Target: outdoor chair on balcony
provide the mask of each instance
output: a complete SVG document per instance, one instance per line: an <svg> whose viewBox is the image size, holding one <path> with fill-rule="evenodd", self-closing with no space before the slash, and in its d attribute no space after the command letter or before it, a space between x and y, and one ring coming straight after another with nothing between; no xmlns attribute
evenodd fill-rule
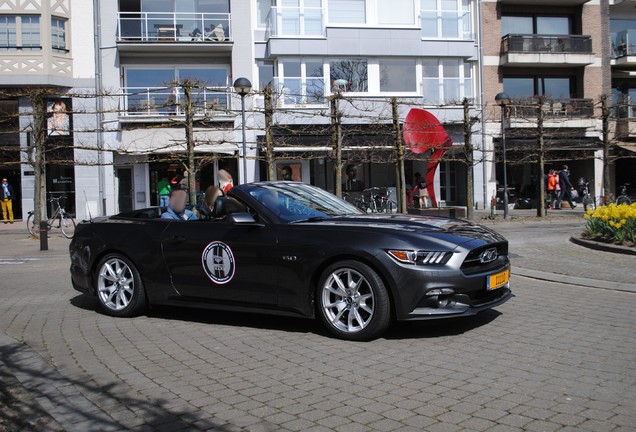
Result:
<svg viewBox="0 0 636 432"><path fill-rule="evenodd" d="M552 114L555 116L561 116L563 113L563 104L560 102L557 101L552 103Z"/></svg>
<svg viewBox="0 0 636 432"><path fill-rule="evenodd" d="M216 41L221 42L225 41L226 37L225 35L225 31L222 23L217 24L213 29L206 28L205 37L208 40Z"/></svg>
<svg viewBox="0 0 636 432"><path fill-rule="evenodd" d="M537 38L535 41L535 49L536 51L545 52L549 52L552 50L552 46L547 38Z"/></svg>

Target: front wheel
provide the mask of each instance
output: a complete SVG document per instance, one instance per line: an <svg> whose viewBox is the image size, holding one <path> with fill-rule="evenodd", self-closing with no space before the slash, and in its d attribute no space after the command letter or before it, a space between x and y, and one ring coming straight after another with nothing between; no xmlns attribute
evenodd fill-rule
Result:
<svg viewBox="0 0 636 432"><path fill-rule="evenodd" d="M75 230L75 223L74 219L71 218L65 215L65 216L61 217L60 224L60 228L64 236L69 239L73 237Z"/></svg>
<svg viewBox="0 0 636 432"><path fill-rule="evenodd" d="M616 203L617 205L626 204L631 204L631 200L626 196L624 195L622 195L617 198Z"/></svg>
<svg viewBox="0 0 636 432"><path fill-rule="evenodd" d="M342 261L329 266L323 273L320 279L317 292L319 315L329 331L337 337L345 340L366 341L379 337L387 328L390 322L390 300L384 283L377 273L367 265L356 261Z"/></svg>
<svg viewBox="0 0 636 432"><path fill-rule="evenodd" d="M119 254L109 254L102 259L97 267L96 282L96 292L101 308L109 315L121 317L131 317L137 315L145 306L146 302L144 288L140 274L132 262L125 257Z"/></svg>

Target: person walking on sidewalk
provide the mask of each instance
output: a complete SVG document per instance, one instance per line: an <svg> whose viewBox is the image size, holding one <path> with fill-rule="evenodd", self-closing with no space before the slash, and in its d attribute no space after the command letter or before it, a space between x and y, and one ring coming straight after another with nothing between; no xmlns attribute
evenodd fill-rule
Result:
<svg viewBox="0 0 636 432"><path fill-rule="evenodd" d="M572 209L576 208L576 204L573 203L572 198L571 192L574 188L570 180L570 175L569 170L567 165L563 165L563 169L560 173L559 177L559 181L561 189L561 192L557 200L555 208L557 209L561 209L561 203L565 198Z"/></svg>
<svg viewBox="0 0 636 432"><path fill-rule="evenodd" d="M557 197L556 193L557 183L558 183L556 173L552 168L547 176L547 194L549 205L549 209L553 209L555 205L555 201Z"/></svg>
<svg viewBox="0 0 636 432"><path fill-rule="evenodd" d="M0 203L2 210L3 220L4 224L10 223L13 224L14 218L12 206L12 202L14 195L14 191L12 187L8 182L6 178L2 178L2 184L0 188Z"/></svg>

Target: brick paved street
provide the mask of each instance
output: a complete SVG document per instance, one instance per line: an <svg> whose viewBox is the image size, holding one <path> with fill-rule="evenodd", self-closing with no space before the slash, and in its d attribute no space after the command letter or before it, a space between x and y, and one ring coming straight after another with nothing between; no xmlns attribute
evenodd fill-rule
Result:
<svg viewBox="0 0 636 432"><path fill-rule="evenodd" d="M115 319L95 312L96 302L74 291L70 286L65 238L50 238L50 252L38 253L37 243L18 233L0 233L0 356L5 369L17 378L31 398L25 412L50 414L52 418L44 430L133 430L366 431L473 431L636 430L636 293L596 287L595 281L616 281L628 291L633 287L635 257L588 250L566 241L581 223L578 219L547 222L500 222L491 224L511 240L511 253L517 270L511 281L516 298L494 310L469 319L395 325L384 338L367 344L332 340L317 322L296 319L204 311L157 309L136 319ZM521 269L579 277L583 282L573 285L520 277Z"/></svg>

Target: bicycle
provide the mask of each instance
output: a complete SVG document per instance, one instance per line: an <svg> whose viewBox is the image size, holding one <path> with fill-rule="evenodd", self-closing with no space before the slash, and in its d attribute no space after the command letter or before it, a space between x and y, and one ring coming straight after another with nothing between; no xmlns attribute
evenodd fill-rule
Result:
<svg viewBox="0 0 636 432"><path fill-rule="evenodd" d="M76 224L73 218L69 216L65 209L60 205L60 200L66 198L65 196L47 199L47 202L54 203L55 209L52 216L46 220L47 227L47 231L50 231L54 226L55 222L57 222L56 228L59 228L64 236L69 239L72 238L74 233ZM27 221L27 228L29 233L34 237L39 231L39 227L36 227L34 221L34 211L29 211Z"/></svg>
<svg viewBox="0 0 636 432"><path fill-rule="evenodd" d="M368 189L363 190L362 197L362 203L358 206L365 211L373 213L391 213L393 210L394 203L390 198L390 190L386 188L373 187Z"/></svg>
<svg viewBox="0 0 636 432"><path fill-rule="evenodd" d="M589 192L589 183L588 181L584 181L579 183L579 185L581 188L581 201L583 205L584 209L584 211L587 211L589 205L592 205L592 209L596 209L595 201L591 196Z"/></svg>
<svg viewBox="0 0 636 432"><path fill-rule="evenodd" d="M631 183L626 183L620 187L620 193L617 197L615 202L617 205L626 204L631 204L632 202L631 200L627 194L627 188L630 184Z"/></svg>

